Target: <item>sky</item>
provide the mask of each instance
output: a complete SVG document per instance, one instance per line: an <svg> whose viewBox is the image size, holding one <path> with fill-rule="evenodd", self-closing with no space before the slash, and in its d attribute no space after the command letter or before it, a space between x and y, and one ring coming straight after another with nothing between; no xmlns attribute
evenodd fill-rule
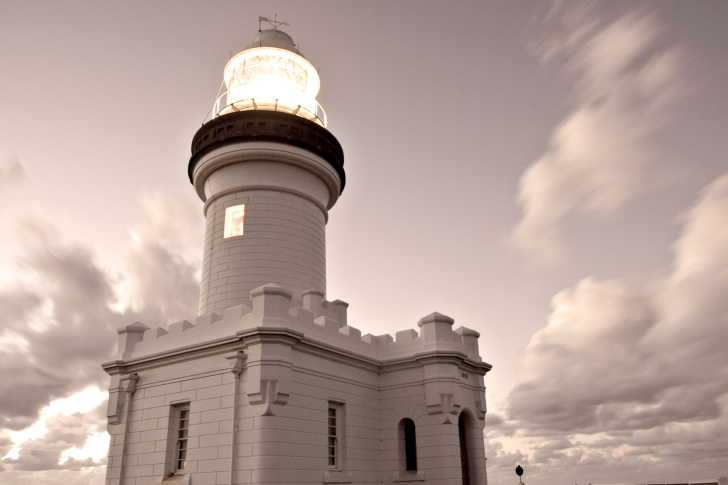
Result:
<svg viewBox="0 0 728 485"><path fill-rule="evenodd" d="M402 1L30 2L6 0L0 8L0 435L0 484L100 484L104 475L107 376L100 367L116 350L115 328L140 320L152 328L196 315L203 233L202 206L186 176L191 139L213 105L227 60L251 42L260 16L278 15L304 55L319 69L322 86L318 99L328 114L329 128L344 148L347 185L327 224L327 298L348 301L350 325L377 335L415 327L420 318L436 310L479 332L481 357L494 368L487 376L486 452L490 485L513 484L515 465L522 464L528 485L696 480L728 476L728 93L728 3L722 1L662 2Z"/></svg>

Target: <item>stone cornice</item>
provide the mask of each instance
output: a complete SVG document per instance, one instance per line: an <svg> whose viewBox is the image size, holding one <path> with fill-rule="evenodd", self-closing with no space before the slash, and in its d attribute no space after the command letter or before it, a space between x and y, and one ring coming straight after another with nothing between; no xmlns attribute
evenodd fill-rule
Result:
<svg viewBox="0 0 728 485"><path fill-rule="evenodd" d="M236 334L237 338L243 341L246 347L252 344L263 343L281 343L291 346L295 345L304 338L304 334L288 328L278 327L255 327L241 331Z"/></svg>
<svg viewBox="0 0 728 485"><path fill-rule="evenodd" d="M376 372L380 372L380 368L381 362L376 359L345 349L310 338L305 337L295 350L326 358L357 367L361 369Z"/></svg>
<svg viewBox="0 0 728 485"><path fill-rule="evenodd" d="M241 349L240 340L235 336L231 336L197 344L190 345L174 349L127 360L116 360L104 363L100 366L110 375L114 375L150 369L162 366L191 360L195 360L201 357L216 355Z"/></svg>
<svg viewBox="0 0 728 485"><path fill-rule="evenodd" d="M252 344L263 343L281 343L292 347L299 351L331 359L366 370L379 373L385 373L423 365L443 363L467 367L469 372L480 375L484 375L493 368L490 364L475 361L462 352L449 350L430 350L403 357L380 360L317 340L293 329L282 327L253 327L239 332L235 335L198 344L189 345L172 350L125 360L116 360L102 364L102 368L111 375L122 374L195 359L206 356L216 355L238 349L242 350Z"/></svg>
<svg viewBox="0 0 728 485"><path fill-rule="evenodd" d="M440 363L452 363L454 362L463 363L478 371L482 371L483 375L492 369L492 365L484 362L478 362L467 357L467 355L459 351L433 350L415 354L412 358L423 364Z"/></svg>

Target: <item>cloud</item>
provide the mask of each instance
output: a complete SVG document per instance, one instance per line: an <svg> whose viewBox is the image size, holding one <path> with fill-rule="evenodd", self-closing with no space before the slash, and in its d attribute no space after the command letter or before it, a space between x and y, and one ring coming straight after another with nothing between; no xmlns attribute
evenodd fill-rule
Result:
<svg viewBox="0 0 728 485"><path fill-rule="evenodd" d="M15 154L6 150L0 149L0 191L11 185L20 183L27 179L27 172L24 161Z"/></svg>
<svg viewBox="0 0 728 485"><path fill-rule="evenodd" d="M661 25L655 16L642 11L632 11L616 18L607 18L596 11L598 4L590 3L580 4L557 2L545 21L545 31L533 45L543 62L561 60L564 75L571 85L571 109L551 134L546 152L524 172L520 179L517 199L523 215L512 235L515 245L540 265L547 266L560 262L565 254L562 233L563 219L570 214L608 215L622 206L648 183L646 169L658 154L652 138L665 124L671 107L681 94L681 67L684 56L678 47L659 48Z"/></svg>
<svg viewBox="0 0 728 485"><path fill-rule="evenodd" d="M58 455L53 463L62 464L69 458L83 459L91 457L96 462L104 458L108 442L108 434L94 430L104 428L105 414L106 392L94 387L90 387L67 398L55 400L41 410L39 419L31 426L20 431L3 431L9 436L12 443L11 449L4 451L1 456L6 464L23 465L29 457L37 464L39 457L52 455L47 452L55 452L64 459L59 462ZM104 449L99 450L98 444ZM29 452L39 452L34 454Z"/></svg>
<svg viewBox="0 0 728 485"><path fill-rule="evenodd" d="M607 476L606 470L637 470L624 479L651 480L717 476L728 472L725 457L728 453L728 257L728 172L703 190L693 208L684 217L681 234L674 246L674 263L665 276L651 281L598 281L588 278L554 296L548 325L534 334L525 351L518 381L508 398L508 419L500 428L519 430L517 434L531 446L528 457L536 468L551 478L576 466L584 473L589 462L594 465L589 481L596 482L599 475ZM496 430L488 435L492 441L506 435Z"/></svg>
<svg viewBox="0 0 728 485"><path fill-rule="evenodd" d="M134 311L146 313L145 317L158 321L165 318L174 321L197 315L199 284L197 277L204 236L204 222L198 202L191 197L174 194L150 193L141 197L140 202L145 212L145 218L129 230L135 242L125 259L123 290L130 306Z"/></svg>
<svg viewBox="0 0 728 485"><path fill-rule="evenodd" d="M201 256L204 239L204 221L199 199L194 195L154 191L140 195L139 202L144 212L144 218L130 229L135 240L153 241L164 246L170 250L184 255L186 259L197 260Z"/></svg>
<svg viewBox="0 0 728 485"><path fill-rule="evenodd" d="M3 460L5 465L17 471L60 470L79 470L84 467L103 466L106 462L105 452L108 447L108 435L104 436L98 430L104 430L106 425L105 421L106 399L96 408L98 412L86 413L75 413L68 415L61 414L51 417L45 421L46 432L41 436L23 443L16 458L10 457ZM87 454L81 453L90 438L98 437L100 433L104 456L98 456L98 450L86 450ZM67 455L78 455L78 459Z"/></svg>
<svg viewBox="0 0 728 485"><path fill-rule="evenodd" d="M136 244L125 260L125 269L128 289L127 296L134 310L145 315L147 321L163 322L187 319L196 316L199 296L199 283L195 277L198 266L188 263L179 255L172 252L162 245L152 241L143 241Z"/></svg>
<svg viewBox="0 0 728 485"><path fill-rule="evenodd" d="M655 382L651 377L624 381L623 375L632 371L645 372L641 365L645 359L638 346L640 340L654 323L654 310L651 306L649 297L637 286L615 281L602 283L586 278L573 289L562 291L551 300L553 310L547 327L534 335L526 349L519 383L511 393L511 413L529 422L531 427L562 431L581 430L587 432L613 428L612 420L629 419L634 421L637 417L630 413L625 417L602 405L605 394L626 402L649 401L661 387L658 383L644 388L644 381ZM564 380L569 386L568 400L564 399ZM546 366L558 372L546 372L538 366ZM633 426L640 427L639 423L633 421Z"/></svg>
<svg viewBox="0 0 728 485"><path fill-rule="evenodd" d="M105 472L105 467L96 467L77 471L55 470L35 471L31 472L25 471L6 471L0 474L0 484L5 485L35 485L39 484L48 485L97 485L104 482Z"/></svg>
<svg viewBox="0 0 728 485"><path fill-rule="evenodd" d="M0 335L0 364L4 377L0 383L0 427L18 430L37 418L40 408L55 398L64 397L92 384L102 385L106 378L98 363L112 354L115 341L115 328L124 324L124 315L110 310L113 299L113 291L105 273L94 261L89 250L79 245L64 242L47 221L35 217L19 222L18 233L23 235L25 252L19 259L20 279L0 289L0 317L2 324Z"/></svg>
<svg viewBox="0 0 728 485"><path fill-rule="evenodd" d="M40 211L29 214L11 214L16 233L22 238L21 252L14 256L15 271L0 287L0 382L0 450L5 457L12 445L5 442L10 434L37 425L42 410L52 401L74 395L89 386L106 390L108 377L99 365L113 358L117 341L116 328L140 320L153 326L195 316L199 288L196 276L198 262L185 260L192 239L184 235L186 230L203 232L199 208L177 196L159 193L142 198L145 219L134 227L135 241L123 259L121 269L114 273L96 259L91 249L78 242L67 240ZM15 483L31 483L31 474L42 475L41 470L76 470L100 466L100 462L91 455L91 450L102 441L105 430L105 404L101 404L95 411L52 416L44 419L45 426L40 435L22 443L16 455L6 457L0 464L4 470L0 482L12 475ZM99 475L83 473L83 477Z"/></svg>

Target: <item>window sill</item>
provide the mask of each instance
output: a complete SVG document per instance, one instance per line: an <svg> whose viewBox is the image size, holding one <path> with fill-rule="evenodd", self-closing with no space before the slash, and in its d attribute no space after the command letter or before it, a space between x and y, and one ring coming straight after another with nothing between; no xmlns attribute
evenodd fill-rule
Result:
<svg viewBox="0 0 728 485"><path fill-rule="evenodd" d="M187 474L176 474L172 476L166 476L162 479L160 483L164 485L189 485L190 483L191 475Z"/></svg>
<svg viewBox="0 0 728 485"><path fill-rule="evenodd" d="M343 470L328 470L324 472L323 483L328 484L345 484L352 483L352 478L351 473Z"/></svg>
<svg viewBox="0 0 728 485"><path fill-rule="evenodd" d="M395 474L394 482L408 482L425 481L425 474L424 470L414 471L400 472L397 474Z"/></svg>

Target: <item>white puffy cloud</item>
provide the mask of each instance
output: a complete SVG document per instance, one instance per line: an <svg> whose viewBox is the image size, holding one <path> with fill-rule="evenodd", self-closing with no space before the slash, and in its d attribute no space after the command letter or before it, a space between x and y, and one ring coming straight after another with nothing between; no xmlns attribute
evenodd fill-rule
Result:
<svg viewBox="0 0 728 485"><path fill-rule="evenodd" d="M115 328L122 325L125 319L123 314L110 310L113 300L113 291L106 274L94 261L89 251L81 246L64 242L56 231L39 217L21 221L18 233L23 235L25 253L19 257L18 278L0 289L0 343L0 364L4 377L0 382L0 428L20 429L36 419L41 408L55 398L64 397L92 384L103 385L105 378L98 364L110 355L114 346Z"/></svg>
<svg viewBox="0 0 728 485"><path fill-rule="evenodd" d="M94 463L104 460L109 439L106 431L96 431L89 437L89 429L104 429L104 409L107 399L106 392L94 387L90 387L67 398L55 400L41 410L39 419L30 427L20 431L3 430L9 436L13 444L12 449L4 451L1 456L7 464L13 464L16 469L31 464L36 467L45 460L52 460L51 465L66 464L66 457L81 460L91 458ZM93 450L93 445L101 445L102 450L97 446ZM75 460L71 465L79 463Z"/></svg>
<svg viewBox="0 0 728 485"><path fill-rule="evenodd" d="M132 248L125 261L126 282L125 286L128 290L126 295L135 311L145 313L145 318L156 322L175 321L194 317L197 311L199 292L199 284L195 276L199 266L187 262L178 254L171 251L163 245L153 241L141 241Z"/></svg>
<svg viewBox="0 0 728 485"><path fill-rule="evenodd" d="M165 319L174 321L194 316L197 310L199 293L199 283L197 278L204 237L204 221L198 201L191 197L157 192L143 195L140 200L146 217L130 229L134 243L126 255L123 268L124 278L120 286L129 305L134 311L146 313L146 317L157 321Z"/></svg>
<svg viewBox="0 0 728 485"><path fill-rule="evenodd" d="M674 247L674 265L663 277L648 281L598 281L588 278L554 296L548 325L534 334L525 351L517 383L508 398L508 420L488 431L495 459L508 463L511 456L495 444L504 437L515 436L521 440L524 459L535 473L533 483L554 483L558 480L576 481L572 470L579 469L582 481L655 480L674 480L717 477L728 474L728 330L728 173L708 185L684 219L682 232Z"/></svg>
<svg viewBox="0 0 728 485"><path fill-rule="evenodd" d="M640 11L633 11L616 18L601 17L596 11L596 4L557 2L544 23L546 30L534 47L544 61L562 60L564 74L571 86L571 110L551 133L547 151L521 175L517 199L522 209L522 217L512 235L513 242L539 265L551 265L559 262L565 255L560 226L568 214L608 215L620 207L648 183L646 166L655 159L656 151L652 139L669 118L669 109L681 93L681 67L683 56L677 47L659 48L657 44L661 28L656 16Z"/></svg>
<svg viewBox="0 0 728 485"><path fill-rule="evenodd" d="M38 211L32 214L3 214L17 226L13 232L22 237L21 252L14 255L13 273L0 284L0 399L0 471L0 483L56 483L44 471L76 470L65 479L73 483L92 483L104 474L97 470L106 461L100 458L97 449L106 437L105 400L92 410L85 410L79 402L59 414L45 412L50 404L76 401L56 401L74 395L91 386L105 391L109 379L99 365L112 359L117 340L116 328L140 320L152 326L195 316L199 286L196 278L197 262L187 260L191 242L185 231L202 232L200 209L188 200L159 193L141 199L146 218L133 228L135 238L118 271L113 272L96 259L92 251L82 244L68 240ZM11 437L28 436L18 444Z"/></svg>
<svg viewBox="0 0 728 485"><path fill-rule="evenodd" d="M204 238L204 220L200 201L193 195L155 191L143 194L139 197L139 202L144 211L144 219L130 228L134 239L138 241L152 241L164 246L171 251L182 254L188 260L197 260L201 257Z"/></svg>

